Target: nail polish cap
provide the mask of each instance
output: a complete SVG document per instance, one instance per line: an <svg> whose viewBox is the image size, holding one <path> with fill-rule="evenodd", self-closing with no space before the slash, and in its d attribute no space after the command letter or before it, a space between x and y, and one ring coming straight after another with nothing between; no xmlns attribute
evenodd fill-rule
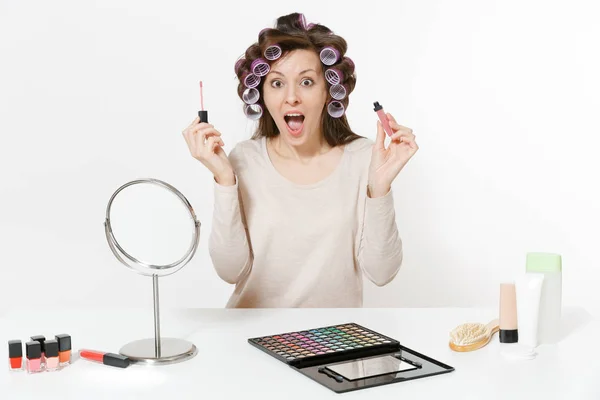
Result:
<svg viewBox="0 0 600 400"><path fill-rule="evenodd" d="M71 350L71 336L67 334L57 334L59 335L55 335L55 337L58 342L58 347L59 351L66 351Z"/></svg>
<svg viewBox="0 0 600 400"><path fill-rule="evenodd" d="M45 340L45 336L41 335L37 335L35 336L31 336L31 339L32 341L36 341L40 343L41 352L44 352L45 350L44 343L46 339Z"/></svg>
<svg viewBox="0 0 600 400"><path fill-rule="evenodd" d="M58 345L58 341L54 339L49 340L45 341L45 356L48 357L58 357L59 346Z"/></svg>
<svg viewBox="0 0 600 400"><path fill-rule="evenodd" d="M542 273L547 272L559 272L562 270L562 266L561 255L551 253L531 252L527 253L526 260L526 272L538 272Z"/></svg>
<svg viewBox="0 0 600 400"><path fill-rule="evenodd" d="M9 354L9 358L23 357L22 356L22 344L21 340L10 340L9 342L8 340Z"/></svg>
<svg viewBox="0 0 600 400"><path fill-rule="evenodd" d="M382 109L383 107L378 103L380 102L374 102L374 111L378 111Z"/></svg>
<svg viewBox="0 0 600 400"><path fill-rule="evenodd" d="M26 355L28 359L34 359L41 358L41 343L38 341L31 341L26 343Z"/></svg>

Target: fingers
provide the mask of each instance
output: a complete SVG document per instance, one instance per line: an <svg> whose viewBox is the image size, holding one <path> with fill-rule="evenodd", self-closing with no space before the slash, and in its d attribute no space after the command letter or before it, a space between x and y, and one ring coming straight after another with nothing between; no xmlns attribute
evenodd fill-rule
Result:
<svg viewBox="0 0 600 400"><path fill-rule="evenodd" d="M377 124L377 131L376 142L375 144L377 149L381 149L379 150L385 149L385 133L382 125L380 121L378 119Z"/></svg>
<svg viewBox="0 0 600 400"><path fill-rule="evenodd" d="M399 131L395 133L391 137L392 142L404 143L408 144L411 148L418 148L417 143L416 145L415 137L413 134L405 132Z"/></svg>

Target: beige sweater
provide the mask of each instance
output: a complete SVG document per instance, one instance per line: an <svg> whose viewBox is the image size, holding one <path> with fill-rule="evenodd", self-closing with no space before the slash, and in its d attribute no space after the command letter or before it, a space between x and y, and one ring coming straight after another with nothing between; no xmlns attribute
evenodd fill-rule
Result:
<svg viewBox="0 0 600 400"><path fill-rule="evenodd" d="M225 281L236 286L226 307L361 307L363 300L363 274L378 286L385 285L392 280L400 268L403 256L402 242L397 229L392 191L379 198L367 197L367 181L373 141L366 138L360 138L346 145L340 163L332 174L315 184L303 185L293 183L281 175L272 164L267 152L265 137L255 140L251 139L238 143L228 155L237 177L235 186L224 186L214 182L214 209L212 230L209 239L209 253L217 273Z"/></svg>

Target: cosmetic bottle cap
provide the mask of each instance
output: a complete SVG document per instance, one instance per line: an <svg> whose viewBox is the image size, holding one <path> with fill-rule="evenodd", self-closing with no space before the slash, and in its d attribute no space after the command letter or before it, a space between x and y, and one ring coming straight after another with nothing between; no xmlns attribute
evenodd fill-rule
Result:
<svg viewBox="0 0 600 400"><path fill-rule="evenodd" d="M129 366L130 364L130 359L126 356L120 355L122 354L109 353L105 353L103 357L103 364L116 367L125 368Z"/></svg>
<svg viewBox="0 0 600 400"><path fill-rule="evenodd" d="M41 357L41 343L38 341L31 341L26 343L26 355L28 359L36 359Z"/></svg>
<svg viewBox="0 0 600 400"><path fill-rule="evenodd" d="M560 272L562 269L562 264L561 255L552 253L530 252L532 253L527 253L526 262L526 272Z"/></svg>
<svg viewBox="0 0 600 400"><path fill-rule="evenodd" d="M9 352L9 358L23 357L22 356L22 344L21 340L10 340L9 342L8 340Z"/></svg>
<svg viewBox="0 0 600 400"><path fill-rule="evenodd" d="M198 116L200 117L200 121L198 122L204 122L208 123L208 111L206 110L200 110L202 111L198 111Z"/></svg>
<svg viewBox="0 0 600 400"><path fill-rule="evenodd" d="M502 343L517 343L518 341L518 331L517 329L509 330L500 329L499 332L499 341Z"/></svg>
<svg viewBox="0 0 600 400"><path fill-rule="evenodd" d="M55 335L56 340L58 341L59 351L66 351L71 350L71 336L67 334L57 334L59 335Z"/></svg>
<svg viewBox="0 0 600 400"><path fill-rule="evenodd" d="M374 111L378 111L382 109L383 107L378 103L380 102L374 102Z"/></svg>
<svg viewBox="0 0 600 400"><path fill-rule="evenodd" d="M37 335L35 336L31 336L31 340L34 341L36 341L40 343L41 352L44 352L45 350L44 343L46 339L45 340L45 336L41 335Z"/></svg>
<svg viewBox="0 0 600 400"><path fill-rule="evenodd" d="M45 341L45 356L48 357L57 357L59 349L58 342L57 340L52 339L50 340Z"/></svg>

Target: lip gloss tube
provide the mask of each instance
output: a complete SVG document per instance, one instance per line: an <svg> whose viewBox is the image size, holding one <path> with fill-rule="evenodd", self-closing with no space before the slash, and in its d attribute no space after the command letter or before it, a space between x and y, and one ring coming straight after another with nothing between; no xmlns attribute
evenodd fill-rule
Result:
<svg viewBox="0 0 600 400"><path fill-rule="evenodd" d="M46 371L56 371L59 367L59 348L57 340L52 339L45 341Z"/></svg>
<svg viewBox="0 0 600 400"><path fill-rule="evenodd" d="M22 344L21 340L8 340L9 354L9 370L14 371L22 370Z"/></svg>
<svg viewBox="0 0 600 400"><path fill-rule="evenodd" d="M390 138L393 134L393 132L389 124L389 121L384 111L382 106L378 102L374 102L374 110L377 114L381 123L382 123L384 130L387 134Z"/></svg>
<svg viewBox="0 0 600 400"><path fill-rule="evenodd" d="M98 352L98 351L82 349L79 353L82 358L102 363L102 364L122 368L127 368L130 364L130 359L127 357L119 354Z"/></svg>
<svg viewBox="0 0 600 400"><path fill-rule="evenodd" d="M65 366L71 363L71 347L72 349L71 340L71 336L67 334L60 334L54 336L58 342L58 348L59 362L60 366Z"/></svg>
<svg viewBox="0 0 600 400"><path fill-rule="evenodd" d="M37 335L35 336L31 336L31 340L34 341L38 341L40 344L41 354L41 358L40 358L42 366L44 366L45 362L45 346L44 348L45 340L45 336L41 335Z"/></svg>
<svg viewBox="0 0 600 400"><path fill-rule="evenodd" d="M43 371L41 361L41 345L39 341L31 341L26 343L26 368L28 373L37 373Z"/></svg>

